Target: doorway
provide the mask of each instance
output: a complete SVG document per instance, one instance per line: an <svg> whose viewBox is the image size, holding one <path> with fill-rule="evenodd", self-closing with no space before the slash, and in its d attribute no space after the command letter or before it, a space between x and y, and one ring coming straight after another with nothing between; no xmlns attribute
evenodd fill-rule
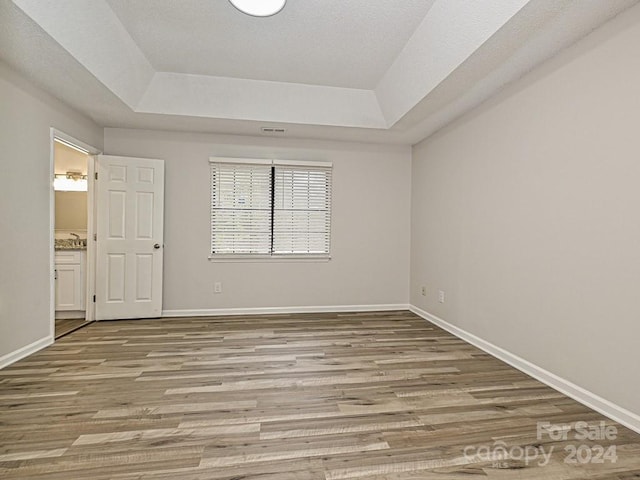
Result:
<svg viewBox="0 0 640 480"><path fill-rule="evenodd" d="M118 319L159 318L162 312L164 187L164 161L158 159L106 156L96 149L52 128L51 133L50 175L53 180L57 174L63 183L76 182L86 183L86 187L72 189L86 192L86 207L73 204L68 209L75 210L81 219L76 223L56 222L56 210L62 210L67 199L60 197L52 182L50 190L50 334L53 339L97 320ZM77 156L79 164L72 165L56 162L56 149Z"/></svg>
<svg viewBox="0 0 640 480"><path fill-rule="evenodd" d="M52 254L52 320L51 330L53 337L57 339L87 325L93 318L91 291L93 287L93 246L90 241L93 233L93 197L91 184L88 180L93 173L94 159L92 155L96 150L62 133L52 129L51 142L51 170L53 179L51 194L51 232Z"/></svg>

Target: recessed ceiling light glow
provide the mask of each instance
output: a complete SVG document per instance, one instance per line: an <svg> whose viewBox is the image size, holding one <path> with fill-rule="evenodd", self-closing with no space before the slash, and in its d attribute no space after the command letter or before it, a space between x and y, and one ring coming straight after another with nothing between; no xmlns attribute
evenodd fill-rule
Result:
<svg viewBox="0 0 640 480"><path fill-rule="evenodd" d="M229 0L232 5L243 13L253 16L262 17L272 16L280 12L285 7L286 0Z"/></svg>

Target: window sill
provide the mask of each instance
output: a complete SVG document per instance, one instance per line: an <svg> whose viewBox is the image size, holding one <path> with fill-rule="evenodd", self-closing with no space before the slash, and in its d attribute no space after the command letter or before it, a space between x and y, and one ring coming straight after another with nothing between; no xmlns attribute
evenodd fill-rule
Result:
<svg viewBox="0 0 640 480"><path fill-rule="evenodd" d="M331 261L331 256L327 255L213 255L208 257L210 262L221 263L321 263Z"/></svg>

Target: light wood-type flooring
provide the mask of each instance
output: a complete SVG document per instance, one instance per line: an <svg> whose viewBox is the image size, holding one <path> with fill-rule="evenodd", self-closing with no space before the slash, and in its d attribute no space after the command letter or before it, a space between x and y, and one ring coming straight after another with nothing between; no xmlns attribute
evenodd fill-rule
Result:
<svg viewBox="0 0 640 480"><path fill-rule="evenodd" d="M237 480L369 480L640 479L640 436L506 365L409 312L380 313L283 315L97 322L64 337L50 347L0 371L0 479ZM615 430L615 439L577 440L579 432L607 429ZM545 467L541 453L551 454ZM565 431L566 440L551 438Z"/></svg>
<svg viewBox="0 0 640 480"><path fill-rule="evenodd" d="M74 331L85 326L86 322L84 318L80 319L55 319L55 338L57 339Z"/></svg>

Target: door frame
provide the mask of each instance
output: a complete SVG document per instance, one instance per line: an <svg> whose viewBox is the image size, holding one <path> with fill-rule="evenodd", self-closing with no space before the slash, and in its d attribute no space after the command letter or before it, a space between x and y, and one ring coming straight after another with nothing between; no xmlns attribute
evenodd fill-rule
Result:
<svg viewBox="0 0 640 480"><path fill-rule="evenodd" d="M93 179L95 172L95 156L102 153L99 149L91 145L87 144L64 132L50 127L50 148L49 171L50 184L49 189L49 258L50 286L50 337L53 342L55 338L55 246L55 193L53 185L55 170L54 141L58 139L86 151L88 156L87 175L88 180L87 201L88 214L87 233L87 256L85 277L86 301L85 321L91 321L95 319L95 306L92 300L93 293L95 289L95 244L93 240L95 231L95 196Z"/></svg>

